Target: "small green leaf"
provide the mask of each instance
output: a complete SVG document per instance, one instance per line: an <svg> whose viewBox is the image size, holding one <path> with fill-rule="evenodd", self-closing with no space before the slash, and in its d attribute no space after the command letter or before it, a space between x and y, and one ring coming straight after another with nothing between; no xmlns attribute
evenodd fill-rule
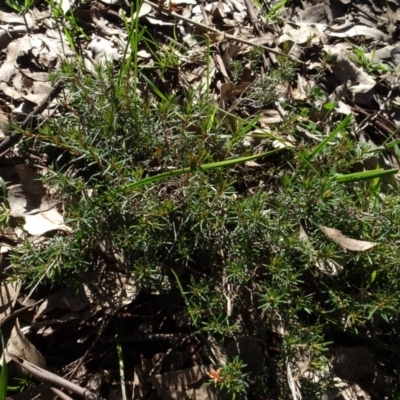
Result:
<svg viewBox="0 0 400 400"><path fill-rule="evenodd" d="M325 103L323 106L325 109L330 110L334 109L337 105L337 102L328 102L330 103Z"/></svg>

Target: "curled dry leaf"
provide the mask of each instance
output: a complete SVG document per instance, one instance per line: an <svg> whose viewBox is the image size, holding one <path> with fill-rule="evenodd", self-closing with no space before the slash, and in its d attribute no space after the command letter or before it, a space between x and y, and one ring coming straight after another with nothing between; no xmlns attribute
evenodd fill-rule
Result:
<svg viewBox="0 0 400 400"><path fill-rule="evenodd" d="M351 251L365 251L374 247L379 243L374 243L372 242L354 239L349 238L343 235L339 230L320 225L321 231L330 239L344 248Z"/></svg>
<svg viewBox="0 0 400 400"><path fill-rule="evenodd" d="M153 375L148 377L148 382L152 384L156 388L162 387L166 389L166 396L163 398L187 398L203 400L216 400L220 398L213 387L202 382L204 377L208 375L208 371L212 370L212 366L208 365L203 366L196 366L162 374ZM180 392L180 396L178 397L176 392Z"/></svg>
<svg viewBox="0 0 400 400"><path fill-rule="evenodd" d="M42 368L46 368L46 363L42 355L32 343L28 340L23 332L20 327L18 318L16 319L16 323L11 333L10 338L7 344L6 349L6 361L9 362L11 358L7 354L11 354L22 358L37 366Z"/></svg>
<svg viewBox="0 0 400 400"><path fill-rule="evenodd" d="M10 314L12 310L15 305L21 286L21 281L19 280L12 282L7 282L3 280L0 285L0 323L3 323L4 319Z"/></svg>
<svg viewBox="0 0 400 400"><path fill-rule="evenodd" d="M14 185L9 188L7 196L10 207L10 216L17 218L21 217L25 219L24 229L31 235L42 235L48 231L59 230L70 232L70 228L65 225L63 218L53 203L46 195L46 190L38 175L26 165L18 165L15 169L18 174L22 184Z"/></svg>
<svg viewBox="0 0 400 400"><path fill-rule="evenodd" d="M3 136L7 135L8 133L9 128L8 125L8 119L4 112L0 109L0 135Z"/></svg>
<svg viewBox="0 0 400 400"><path fill-rule="evenodd" d="M20 164L15 167L15 169L22 184L23 191L35 196L39 196L40 198L46 194L46 190L41 180L40 176L34 171L24 164Z"/></svg>
<svg viewBox="0 0 400 400"><path fill-rule="evenodd" d="M118 50L113 46L112 42L103 38L98 37L94 38L88 46L88 48L92 53L92 63L103 64L107 62L117 61L120 59L120 55L118 54Z"/></svg>
<svg viewBox="0 0 400 400"><path fill-rule="evenodd" d="M221 91L221 97L225 102L230 101L236 97L240 96L251 84L251 82L243 82L237 85L235 85L231 82L227 82L229 83L222 84L220 89Z"/></svg>
<svg viewBox="0 0 400 400"><path fill-rule="evenodd" d="M73 4L74 2L71 0L66 0L60 1L62 0L57 0L54 2L60 6L63 12L63 13L67 13Z"/></svg>
<svg viewBox="0 0 400 400"><path fill-rule="evenodd" d="M0 23L3 24L11 26L16 25L27 25L28 29L32 29L34 26L34 22L29 12L24 15L17 14L15 13L11 13L0 11Z"/></svg>
<svg viewBox="0 0 400 400"><path fill-rule="evenodd" d="M278 111L273 109L264 109L266 110L262 110L260 114L259 121L262 126L267 126L270 124L274 124L282 122L282 118Z"/></svg>
<svg viewBox="0 0 400 400"><path fill-rule="evenodd" d="M299 44L311 43L316 44L325 43L327 40L326 35L324 32L324 26L320 24L315 24L311 25L298 23L298 27L293 28L287 24L284 28L283 33L279 38L279 42L282 43L286 41L293 41Z"/></svg>
<svg viewBox="0 0 400 400"><path fill-rule="evenodd" d="M345 31L337 32L339 31L332 31L326 30L325 33L329 36L345 38L356 36L363 36L390 43L392 42L391 36L384 33L378 29L362 25L356 25Z"/></svg>
<svg viewBox="0 0 400 400"><path fill-rule="evenodd" d="M132 275L127 274L117 271L110 270L105 274L100 273L95 277L93 277L93 281L84 284L84 291L87 299L90 303L99 305L105 308L110 313L116 312L124 306L130 304L136 297L139 294L140 286Z"/></svg>
<svg viewBox="0 0 400 400"><path fill-rule="evenodd" d="M31 38L29 36L25 36L10 43L7 48L7 55L6 59L2 64L0 68L0 81L9 82L12 77L16 74L17 70L17 59L25 54L27 54L32 48Z"/></svg>

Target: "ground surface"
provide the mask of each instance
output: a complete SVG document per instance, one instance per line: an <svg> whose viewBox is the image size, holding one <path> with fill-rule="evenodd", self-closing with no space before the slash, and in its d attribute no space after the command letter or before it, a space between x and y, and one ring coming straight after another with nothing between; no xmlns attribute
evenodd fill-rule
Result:
<svg viewBox="0 0 400 400"><path fill-rule="evenodd" d="M250 0L147 2L139 6L128 1L64 2L42 1L0 4L0 129L2 133L0 171L3 193L1 247L2 265L0 322L5 345L10 399L85 398L126 399L205 399L234 398L267 399L380 399L398 396L398 235L396 190L399 161L397 131L400 121L398 24L400 7L397 1L291 1L256 3ZM139 179L154 178L151 189ZM368 177L368 187L359 182ZM21 364L30 374L21 374Z"/></svg>

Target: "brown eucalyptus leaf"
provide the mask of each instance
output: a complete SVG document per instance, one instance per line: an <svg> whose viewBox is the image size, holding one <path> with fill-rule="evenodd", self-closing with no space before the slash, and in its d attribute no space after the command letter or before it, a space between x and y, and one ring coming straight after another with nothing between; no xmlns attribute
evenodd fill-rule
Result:
<svg viewBox="0 0 400 400"><path fill-rule="evenodd" d="M365 36L365 37L383 41L383 42L392 43L392 39L390 35L385 34L385 33L378 29L362 25L354 25L349 29L345 31L340 32L327 30L325 32L328 36L344 38L352 37L357 36Z"/></svg>
<svg viewBox="0 0 400 400"><path fill-rule="evenodd" d="M16 171L19 177L22 184L22 187L25 192L41 198L47 192L41 180L40 175L24 164L20 164L15 167L15 171Z"/></svg>
<svg viewBox="0 0 400 400"><path fill-rule="evenodd" d="M8 282L3 280L0 285L0 322L2 322L11 312L17 300L18 295L20 291L21 285L21 281L19 280L12 282Z"/></svg>
<svg viewBox="0 0 400 400"><path fill-rule="evenodd" d="M342 234L339 230L320 225L321 231L330 239L344 248L351 251L365 251L374 247L379 243L377 243L349 238Z"/></svg>
<svg viewBox="0 0 400 400"><path fill-rule="evenodd" d="M8 124L8 119L4 112L0 109L0 135L2 135L2 137L8 134L9 127Z"/></svg>
<svg viewBox="0 0 400 400"><path fill-rule="evenodd" d="M11 360L8 354L11 354L22 358L37 366L42 368L46 368L46 363L44 358L37 348L29 341L21 329L18 318L17 317L15 325L11 333L10 338L7 344L6 349L6 358L7 362Z"/></svg>

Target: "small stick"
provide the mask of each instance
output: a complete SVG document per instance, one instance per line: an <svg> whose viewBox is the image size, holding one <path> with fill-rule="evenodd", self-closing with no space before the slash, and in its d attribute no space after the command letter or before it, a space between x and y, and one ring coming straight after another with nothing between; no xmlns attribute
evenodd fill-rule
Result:
<svg viewBox="0 0 400 400"><path fill-rule="evenodd" d="M96 396L92 392L73 383L59 376L52 373L33 364L19 356L8 353L8 356L19 365L39 380L45 383L56 386L61 388L63 387L72 392L86 399L91 400L95 400Z"/></svg>
<svg viewBox="0 0 400 400"><path fill-rule="evenodd" d="M255 12L254 5L252 0L244 0L245 5L246 5L251 23L259 36L261 36L263 32L261 30L257 23L257 17Z"/></svg>
<svg viewBox="0 0 400 400"><path fill-rule="evenodd" d="M69 396L65 394L65 393L58 389L53 387L50 387L50 390L56 394L60 399L65 400L74 400Z"/></svg>
<svg viewBox="0 0 400 400"><path fill-rule="evenodd" d="M88 356L98 342L101 336L110 322L112 318L106 318L102 320L102 324L93 341L85 353L79 360L76 365L74 369L69 373L67 375L69 379L72 379Z"/></svg>

